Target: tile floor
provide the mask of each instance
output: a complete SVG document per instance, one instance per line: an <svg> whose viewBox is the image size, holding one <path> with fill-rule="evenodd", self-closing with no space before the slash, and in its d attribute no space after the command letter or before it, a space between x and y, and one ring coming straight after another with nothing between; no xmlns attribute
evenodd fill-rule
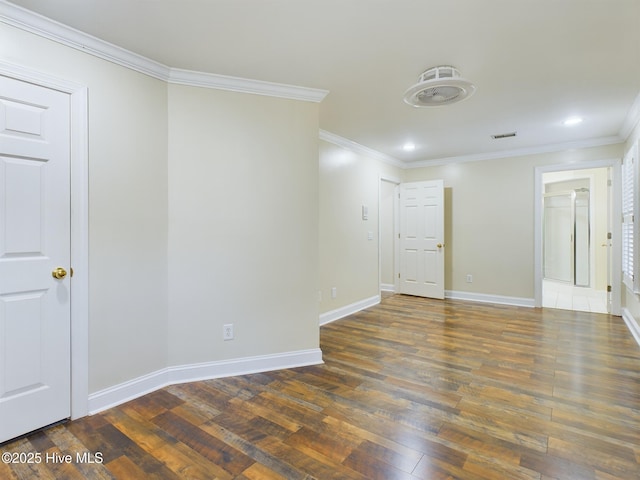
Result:
<svg viewBox="0 0 640 480"><path fill-rule="evenodd" d="M599 313L607 313L607 293L603 290L597 290L590 288L580 287L553 281L543 280L543 307Z"/></svg>

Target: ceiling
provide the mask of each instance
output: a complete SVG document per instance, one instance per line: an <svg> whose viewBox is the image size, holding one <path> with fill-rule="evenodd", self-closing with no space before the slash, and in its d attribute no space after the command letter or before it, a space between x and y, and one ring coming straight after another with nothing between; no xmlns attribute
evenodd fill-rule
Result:
<svg viewBox="0 0 640 480"><path fill-rule="evenodd" d="M13 0L11 2L171 67L328 90L320 108L320 128L411 165L611 143L623 140L628 115L640 91L640 0L172 0ZM456 104L431 108L415 108L403 103L403 95L425 69L439 65L453 65L478 88L471 98ZM585 121L572 127L561 124L567 118L578 114ZM491 135L517 131L517 136L494 141ZM401 149L407 141L416 144L413 153Z"/></svg>

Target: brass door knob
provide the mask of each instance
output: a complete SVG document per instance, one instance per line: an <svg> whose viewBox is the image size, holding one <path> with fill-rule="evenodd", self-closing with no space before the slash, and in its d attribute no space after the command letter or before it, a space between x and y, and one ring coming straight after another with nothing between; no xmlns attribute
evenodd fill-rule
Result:
<svg viewBox="0 0 640 480"><path fill-rule="evenodd" d="M55 278L60 280L61 279L65 278L67 274L67 272L64 268L60 267L59 267L52 271L52 276Z"/></svg>
<svg viewBox="0 0 640 480"><path fill-rule="evenodd" d="M442 248L444 245L445 244L439 243L437 244L437 248Z"/></svg>

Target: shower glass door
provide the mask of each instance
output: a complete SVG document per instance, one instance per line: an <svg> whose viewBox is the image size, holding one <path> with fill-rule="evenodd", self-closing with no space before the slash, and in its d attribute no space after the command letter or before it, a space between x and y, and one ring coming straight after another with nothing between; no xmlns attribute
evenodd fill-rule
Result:
<svg viewBox="0 0 640 480"><path fill-rule="evenodd" d="M543 226L544 236L543 250L544 264L544 278L573 284L573 232L572 195L568 193L560 193L558 194L546 194L544 198L544 222Z"/></svg>
<svg viewBox="0 0 640 480"><path fill-rule="evenodd" d="M545 279L558 281L584 287L590 286L590 257L589 190L585 188L564 192L545 193L544 200L543 245L543 266Z"/></svg>

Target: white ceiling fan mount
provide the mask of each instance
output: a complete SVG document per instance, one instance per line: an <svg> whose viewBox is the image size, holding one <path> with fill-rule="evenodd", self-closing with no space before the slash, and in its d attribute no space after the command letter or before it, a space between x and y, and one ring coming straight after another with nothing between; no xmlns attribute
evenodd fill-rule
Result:
<svg viewBox="0 0 640 480"><path fill-rule="evenodd" d="M475 86L469 81L461 77L460 72L454 67L447 65L431 67L419 76L418 82L407 90L404 95L404 102L415 107L433 107L453 104L468 98L475 92Z"/></svg>

